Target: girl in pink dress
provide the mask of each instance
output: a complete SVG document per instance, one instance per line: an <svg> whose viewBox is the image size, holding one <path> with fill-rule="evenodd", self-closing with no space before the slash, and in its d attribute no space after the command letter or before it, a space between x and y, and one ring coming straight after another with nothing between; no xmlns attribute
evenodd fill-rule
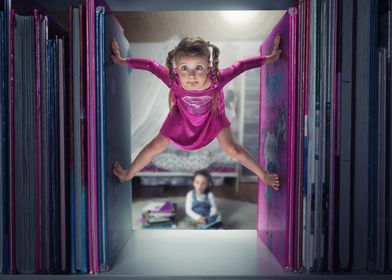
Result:
<svg viewBox="0 0 392 280"><path fill-rule="evenodd" d="M182 39L174 49L167 54L166 67L151 59L133 58L122 58L117 42L113 38L112 45L112 58L115 64L150 71L165 83L170 88L169 101L170 111L158 135L149 143L145 146L128 169L123 169L118 161L113 164L113 173L123 182L130 180L158 154L165 150L170 142L183 150L196 150L209 144L213 139L217 138L223 150L253 172L268 185L272 186L275 190L279 190L279 179L277 174L270 174L260 167L258 163L246 149L234 141L230 127L230 123L225 115L223 87L231 80L245 71L279 59L280 51L279 46L280 39L279 34L275 40L275 46L271 55L267 56L259 56L240 60L228 68L218 69L220 49L199 37L193 36ZM210 48L212 48L212 60L210 65Z"/></svg>

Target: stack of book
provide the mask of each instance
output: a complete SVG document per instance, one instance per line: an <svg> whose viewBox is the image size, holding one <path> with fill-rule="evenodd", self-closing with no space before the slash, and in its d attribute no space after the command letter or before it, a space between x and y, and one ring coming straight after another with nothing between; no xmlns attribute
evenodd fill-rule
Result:
<svg viewBox="0 0 392 280"><path fill-rule="evenodd" d="M130 104L130 71L109 61L106 48L115 37L121 50L129 54L130 46L123 33L123 29L103 0L88 0L78 1L78 6L68 6L65 18L67 22L65 29L41 11L33 8L38 1L5 0L0 2L0 252L0 273L93 273L109 270L131 234L132 226L128 215L120 213L131 213L131 182L121 183L113 179L106 163L117 161L128 166L130 162L130 134L124 135L123 130L130 118L130 111L122 104ZM63 4L73 2L64 0Z"/></svg>
<svg viewBox="0 0 392 280"><path fill-rule="evenodd" d="M151 201L143 208L141 220L142 228L176 228L176 204L174 204L169 201Z"/></svg>

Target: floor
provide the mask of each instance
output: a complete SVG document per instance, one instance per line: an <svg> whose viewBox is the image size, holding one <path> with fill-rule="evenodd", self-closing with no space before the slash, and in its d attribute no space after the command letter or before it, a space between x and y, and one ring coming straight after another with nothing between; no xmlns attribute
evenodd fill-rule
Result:
<svg viewBox="0 0 392 280"><path fill-rule="evenodd" d="M235 200L232 200L219 197L215 199L218 211L221 215L223 229L227 230L248 229L256 230L256 226L257 204ZM167 197L154 199L154 201L163 201L168 200L177 205L176 218L176 227L173 229L185 229L184 219L186 215L185 210L185 199L184 195L179 197ZM133 229L141 229L142 225L140 221L144 207L151 201L149 199L132 203L132 217ZM167 230L169 228L163 228L163 230Z"/></svg>

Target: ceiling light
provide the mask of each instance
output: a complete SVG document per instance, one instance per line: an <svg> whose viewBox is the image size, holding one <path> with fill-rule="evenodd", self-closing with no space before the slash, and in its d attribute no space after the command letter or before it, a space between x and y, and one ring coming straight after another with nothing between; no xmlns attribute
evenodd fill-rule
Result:
<svg viewBox="0 0 392 280"><path fill-rule="evenodd" d="M237 10L235 11L220 11L221 14L224 19L228 22L232 24L244 24L250 22L254 17L255 19L256 15L260 12L256 11Z"/></svg>

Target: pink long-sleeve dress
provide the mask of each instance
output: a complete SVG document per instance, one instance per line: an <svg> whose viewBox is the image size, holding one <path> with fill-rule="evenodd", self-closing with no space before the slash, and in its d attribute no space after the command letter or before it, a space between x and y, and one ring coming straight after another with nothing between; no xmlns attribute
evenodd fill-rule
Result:
<svg viewBox="0 0 392 280"><path fill-rule="evenodd" d="M146 70L151 72L164 82L171 90L174 98L172 108L162 126L159 132L172 143L178 147L185 150L195 150L203 147L210 143L218 134L223 128L231 126L226 116L224 102L223 87L231 80L245 71L251 69L261 66L265 60L265 56L258 56L237 61L236 63L229 67L219 70L218 83L214 83L212 70L207 74L211 81L211 85L208 89L202 90L186 90L182 88L178 74L174 71L174 80L170 84L169 74L169 70L154 60L138 58L128 58L126 63L132 68ZM218 90L218 110L214 113L212 109L212 101L214 90Z"/></svg>

